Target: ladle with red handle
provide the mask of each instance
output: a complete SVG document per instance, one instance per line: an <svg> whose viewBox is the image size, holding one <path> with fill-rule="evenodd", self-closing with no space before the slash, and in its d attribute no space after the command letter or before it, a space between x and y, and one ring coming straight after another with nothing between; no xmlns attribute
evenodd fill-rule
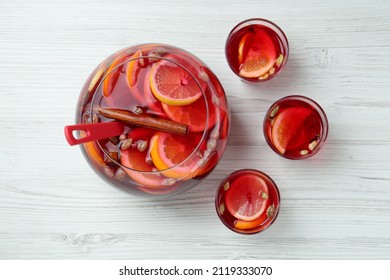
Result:
<svg viewBox="0 0 390 280"><path fill-rule="evenodd" d="M71 125L65 126L64 130L66 139L70 145L82 144L87 142L100 140L112 137L117 136L123 133L124 127L122 123L118 122L104 122L102 123L95 123L81 124ZM77 131L81 131L85 132L86 136L81 138L76 138L73 133Z"/></svg>

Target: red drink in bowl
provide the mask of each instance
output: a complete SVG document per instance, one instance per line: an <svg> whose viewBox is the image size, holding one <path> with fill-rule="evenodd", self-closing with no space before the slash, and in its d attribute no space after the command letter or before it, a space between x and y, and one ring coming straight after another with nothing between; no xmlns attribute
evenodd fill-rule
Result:
<svg viewBox="0 0 390 280"><path fill-rule="evenodd" d="M248 19L236 25L230 33L226 42L225 51L227 62L234 73L244 80L255 82L265 81L275 77L287 62L289 50L287 38L282 30L276 24L264 19Z"/></svg>
<svg viewBox="0 0 390 280"><path fill-rule="evenodd" d="M265 138L270 147L278 154L283 157L291 159L302 159L310 157L317 153L321 148L325 142L328 132L328 123L326 115L322 108L315 101L303 96L294 95L285 97L277 101L271 106L266 114L264 121L263 128Z"/></svg>
<svg viewBox="0 0 390 280"><path fill-rule="evenodd" d="M82 150L87 160L95 171L111 184L121 189L134 194L168 196L182 192L196 185L213 170L224 152L229 132L229 109L223 88L214 74L204 63L184 50L169 45L153 44L145 44L121 50L103 61L90 76L83 88L79 99L76 117L76 122L80 124L119 122L124 126L120 134L110 138L86 143L82 145ZM124 122L124 115L136 120L136 124ZM178 131L176 123L186 127ZM86 133L80 130L81 138ZM148 126L143 124L147 118ZM169 127L162 131L160 127Z"/></svg>
<svg viewBox="0 0 390 280"><path fill-rule="evenodd" d="M250 169L243 169L233 173L223 180L217 191L215 203L217 213L222 222L230 229L238 233L247 234L251 234L258 233L268 228L276 219L279 211L280 199L279 191L273 180L268 176L262 172Z"/></svg>

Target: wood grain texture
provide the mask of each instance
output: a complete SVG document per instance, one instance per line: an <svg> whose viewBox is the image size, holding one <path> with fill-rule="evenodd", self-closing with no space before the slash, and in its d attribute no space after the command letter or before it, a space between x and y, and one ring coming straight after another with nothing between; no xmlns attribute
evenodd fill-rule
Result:
<svg viewBox="0 0 390 280"><path fill-rule="evenodd" d="M0 1L0 123L0 259L297 259L390 259L390 56L390 5L387 0L361 1L256 1L164 1L107 1L99 0L45 1ZM124 47L145 42L159 42L172 44L190 51L205 61L220 79L229 98L232 122L229 144L223 159L212 174L198 186L186 193L169 200L151 201L129 196L106 185L87 165L78 148L68 146L63 135L63 126L72 123L79 90L91 70L108 55ZM220 223L214 210L214 196L218 183L226 176L238 168L256 168L269 174L279 186L282 198L282 207L278 219L270 229L258 235L244 236L232 233ZM264 113L274 101L289 94L301 94L315 99L326 110L330 124L330 133L324 149L313 158L303 161L290 161L279 157L266 145L261 128ZM263 17L273 20L283 28L290 40L290 60L281 74L268 83L254 85L240 81L230 70L224 59L224 44L228 33L237 22L252 17Z"/></svg>

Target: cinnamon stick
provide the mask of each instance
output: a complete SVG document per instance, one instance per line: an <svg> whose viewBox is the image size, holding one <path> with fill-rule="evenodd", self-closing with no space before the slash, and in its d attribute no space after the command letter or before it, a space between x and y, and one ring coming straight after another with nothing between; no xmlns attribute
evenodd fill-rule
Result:
<svg viewBox="0 0 390 280"><path fill-rule="evenodd" d="M130 111L117 109L105 108L97 108L98 112L103 116L109 118L114 119L130 124L137 126L144 127L152 129L171 133L180 135L184 135L188 134L188 126L174 121L146 115L137 115Z"/></svg>

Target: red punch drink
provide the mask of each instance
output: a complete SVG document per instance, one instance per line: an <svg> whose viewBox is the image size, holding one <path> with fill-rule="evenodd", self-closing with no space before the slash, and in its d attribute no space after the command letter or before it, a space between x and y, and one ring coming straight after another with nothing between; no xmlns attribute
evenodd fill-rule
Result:
<svg viewBox="0 0 390 280"><path fill-rule="evenodd" d="M116 137L86 143L82 145L82 151L93 169L102 177L113 185L128 192L140 195L169 196L182 192L196 185L213 170L224 152L229 132L229 109L223 88L215 75L204 63L184 50L169 45L153 44L146 44L124 49L114 54L102 62L91 75L83 88L79 99L76 120L77 124L88 124L110 122L117 122L124 126L122 130ZM84 132L80 130L81 138Z"/></svg>
<svg viewBox="0 0 390 280"><path fill-rule="evenodd" d="M283 157L291 159L302 159L310 157L318 152L323 145L327 137L328 131L328 123L326 115L322 108L314 101L303 96L287 96L275 102L270 108L266 114L263 127L265 139L271 148L278 154Z"/></svg>
<svg viewBox="0 0 390 280"><path fill-rule="evenodd" d="M258 233L268 228L274 222L278 215L280 202L280 196L278 188L271 178L265 174L259 171L250 169L244 169L235 172L222 181L217 191L215 203L217 213L222 222L230 229L236 232L244 234L251 234Z"/></svg>
<svg viewBox="0 0 390 280"><path fill-rule="evenodd" d="M229 65L233 72L241 78L248 81L257 82L265 81L275 77L287 62L289 49L287 38L284 33L276 24L264 19L248 19L238 24L230 33L227 40L225 50L226 58Z"/></svg>

